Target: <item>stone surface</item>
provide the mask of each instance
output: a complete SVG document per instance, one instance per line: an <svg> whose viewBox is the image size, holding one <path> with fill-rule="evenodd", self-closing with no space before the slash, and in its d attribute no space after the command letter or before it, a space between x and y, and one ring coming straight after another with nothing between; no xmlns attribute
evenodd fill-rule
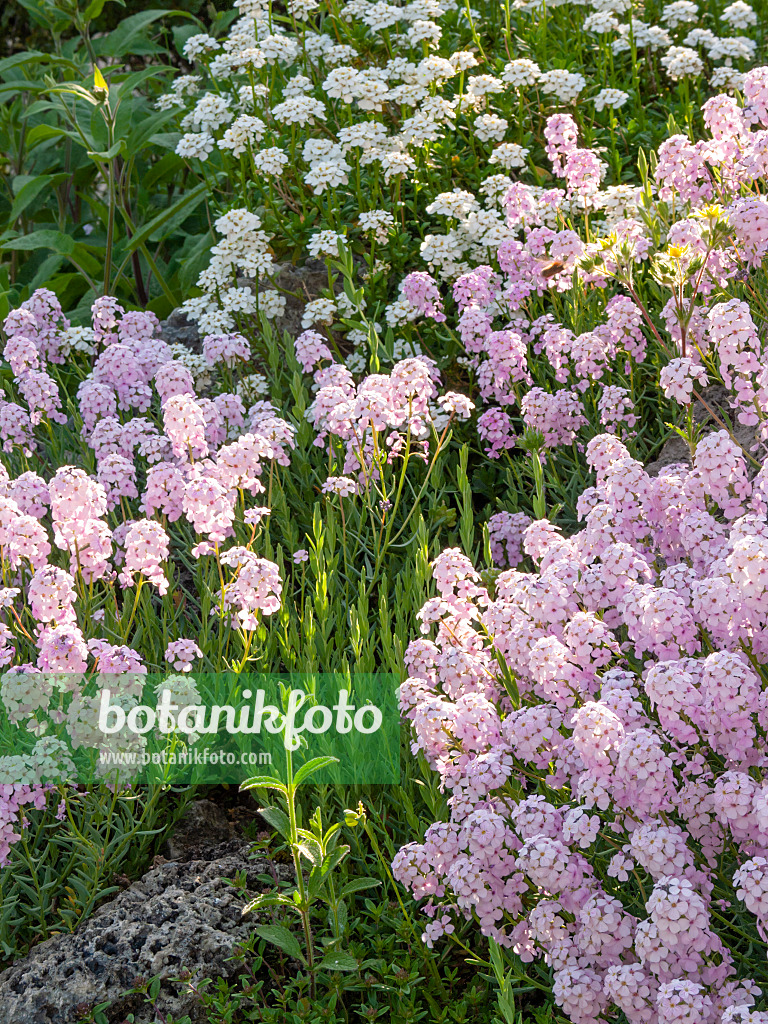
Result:
<svg viewBox="0 0 768 1024"><path fill-rule="evenodd" d="M194 321L189 320L179 307L172 311L167 319L161 322L160 331L162 339L170 345L183 344L196 353L202 353L202 341Z"/></svg>
<svg viewBox="0 0 768 1024"><path fill-rule="evenodd" d="M301 321L306 303L319 297L322 291L328 287L328 275L324 261L309 258L303 266L295 266L289 263L276 264L270 279L265 279L259 283L259 292L271 291L277 288L286 300L286 308L283 316L272 321L272 325L279 338L284 331L293 337L299 336L303 329ZM253 289L256 283L253 279L241 278L237 282L239 286L249 286ZM335 288L337 292L341 290L341 285L338 281Z"/></svg>
<svg viewBox="0 0 768 1024"><path fill-rule="evenodd" d="M163 856L170 860L185 861L196 859L210 859L211 853L214 849L236 838L235 829L222 809L210 800L205 799L191 801L186 808L181 820L166 842L162 850Z"/></svg>
<svg viewBox="0 0 768 1024"><path fill-rule="evenodd" d="M263 890L259 874L273 874L267 861L249 858L249 844L236 835L225 814L209 801L195 801L189 808L175 836L166 844L165 852L177 859L156 858L153 869L101 907L73 933L56 936L35 947L30 954L0 974L0 1024L73 1024L82 1018L84 1007L109 1001L108 1020L120 1023L132 1012L137 1024L151 1024L160 1019L140 995L125 995L141 979L164 978L155 1005L159 1012L176 1020L188 1013L195 1024L206 1020L190 981L173 981L181 975L197 981L207 977L231 979L240 971L238 961L229 961L238 943L248 938L256 922L256 916L241 917L244 894L225 882L245 870L249 893ZM277 869L280 878L291 874L283 865Z"/></svg>
<svg viewBox="0 0 768 1024"><path fill-rule="evenodd" d="M650 476L657 476L662 469L669 465L683 463L690 466L691 462L688 446L680 436L674 435L666 441L657 458L646 465L646 470ZM708 407L719 417L721 409L727 416L729 421L733 422L733 415L730 405L729 391L724 387L719 385L712 385L700 392ZM693 410L695 423L703 426L707 432L723 429L701 402L694 399ZM739 444L749 452L756 440L756 427L733 423L733 434Z"/></svg>

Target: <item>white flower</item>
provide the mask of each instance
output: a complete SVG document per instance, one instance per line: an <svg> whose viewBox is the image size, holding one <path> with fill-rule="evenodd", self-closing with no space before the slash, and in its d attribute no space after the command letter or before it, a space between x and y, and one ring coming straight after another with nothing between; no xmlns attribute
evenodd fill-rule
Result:
<svg viewBox="0 0 768 1024"><path fill-rule="evenodd" d="M715 45L719 39L710 30L706 29L696 28L687 34L684 40L685 45L691 47L703 46L708 49Z"/></svg>
<svg viewBox="0 0 768 1024"><path fill-rule="evenodd" d="M718 39L709 49L709 57L713 60L724 58L729 65L732 60L740 60L753 61L757 47L753 40L746 37L739 37L726 37Z"/></svg>
<svg viewBox="0 0 768 1024"><path fill-rule="evenodd" d="M259 311L264 314L268 320L277 319L281 318L284 314L287 303L287 299L275 289L269 289L259 294Z"/></svg>
<svg viewBox="0 0 768 1024"><path fill-rule="evenodd" d="M593 99L596 111L601 111L607 107L611 109L618 109L626 103L629 97L628 93L618 89L610 88L604 88Z"/></svg>
<svg viewBox="0 0 768 1024"><path fill-rule="evenodd" d="M757 16L753 9L743 0L737 0L725 8L721 16L721 20L725 22L734 29L741 30L757 24Z"/></svg>
<svg viewBox="0 0 768 1024"><path fill-rule="evenodd" d="M207 132L198 132L194 133L188 133L182 136L177 145L175 151L177 155L187 158L197 158L202 160L206 160L214 148L215 142L212 136Z"/></svg>
<svg viewBox="0 0 768 1024"><path fill-rule="evenodd" d="M394 217L390 212L381 210L375 210L362 212L359 217L359 226L364 231L373 233L377 241L381 243L386 243L389 232L394 225Z"/></svg>
<svg viewBox="0 0 768 1024"><path fill-rule="evenodd" d="M339 253L338 247L338 243L345 241L344 236L332 230L323 230L312 234L309 239L308 250L310 256L316 257L322 255L333 257L338 257Z"/></svg>
<svg viewBox="0 0 768 1024"><path fill-rule="evenodd" d="M467 90L468 94L474 96L482 96L504 92L504 82L495 76L487 75L470 76L468 81Z"/></svg>
<svg viewBox="0 0 768 1024"><path fill-rule="evenodd" d="M283 150L278 147L270 147L254 154L253 158L254 166L262 173L278 177L282 174L284 167L288 164L289 160L288 156Z"/></svg>
<svg viewBox="0 0 768 1024"><path fill-rule="evenodd" d="M350 169L348 164L343 160L330 161L326 160L312 164L309 171L304 176L304 181L312 187L314 194L321 194L327 188L349 183L347 173Z"/></svg>
<svg viewBox="0 0 768 1024"><path fill-rule="evenodd" d="M416 165L414 158L405 152L393 151L381 155L381 163L384 170L384 177L387 184L394 176L405 174L409 171L414 170Z"/></svg>
<svg viewBox="0 0 768 1024"><path fill-rule="evenodd" d="M291 37L279 35L268 35L260 40L259 45L268 63L275 63L279 61L290 65L295 61L299 51L299 46L297 41Z"/></svg>
<svg viewBox="0 0 768 1024"><path fill-rule="evenodd" d="M672 46L665 55L661 58L660 63L672 80L679 80L686 77L695 77L701 75L704 69L704 63L694 49L678 46Z"/></svg>
<svg viewBox="0 0 768 1024"><path fill-rule="evenodd" d="M341 148L331 140L327 139L315 139L313 138L306 141L303 147L302 154L304 160L309 164L318 163L324 161L338 161L343 160L344 154Z"/></svg>
<svg viewBox="0 0 768 1024"><path fill-rule="evenodd" d="M304 309L302 317L302 327L305 329L309 328L318 323L328 326L333 324L337 311L335 301L325 298L320 298L307 303Z"/></svg>
<svg viewBox="0 0 768 1024"><path fill-rule="evenodd" d="M430 20L415 20L407 32L407 39L411 45L417 45L424 41L435 44L439 42L442 32L439 25Z"/></svg>
<svg viewBox="0 0 768 1024"><path fill-rule="evenodd" d="M743 92L744 84L745 74L732 67L726 66L715 68L710 78L710 85L713 90L725 90L729 92Z"/></svg>
<svg viewBox="0 0 768 1024"><path fill-rule="evenodd" d="M240 156L254 141L259 142L263 136L265 129L264 122L258 118L248 114L244 114L237 117L230 127L226 130L223 137L218 143L219 148L223 150L231 150L234 156Z"/></svg>
<svg viewBox="0 0 768 1024"><path fill-rule="evenodd" d="M288 80L285 85L283 90L283 94L285 98L302 95L311 91L313 87L312 81L304 75L298 74Z"/></svg>
<svg viewBox="0 0 768 1024"><path fill-rule="evenodd" d="M188 60L193 61L201 54L213 51L219 48L219 44L215 39L204 33L200 33L189 37L184 44L183 49L183 54Z"/></svg>
<svg viewBox="0 0 768 1024"><path fill-rule="evenodd" d="M560 69L556 69L545 73L541 77L541 85L544 92L556 95L561 102L566 103L575 101L579 93L586 86L586 79L580 74Z"/></svg>
<svg viewBox="0 0 768 1024"><path fill-rule="evenodd" d="M320 6L318 0L288 0L288 12L300 20L307 20L310 14Z"/></svg>
<svg viewBox="0 0 768 1024"><path fill-rule="evenodd" d="M584 30L590 32L598 34L606 34L617 29L619 25L619 21L609 11L599 11L592 14L586 18L583 24Z"/></svg>
<svg viewBox="0 0 768 1024"><path fill-rule="evenodd" d="M222 307L229 312L236 312L253 313L257 308L257 302L256 297L250 288L242 287L233 287L226 290L221 296Z"/></svg>
<svg viewBox="0 0 768 1024"><path fill-rule="evenodd" d="M508 120L492 114L485 114L475 119L474 124L474 135L481 141L488 141L493 140L498 141L502 140L509 126Z"/></svg>
<svg viewBox="0 0 768 1024"><path fill-rule="evenodd" d="M674 0L676 1L664 7L662 13L661 20L672 29L677 28L680 24L689 23L695 23L698 19L698 6L690 0Z"/></svg>
<svg viewBox="0 0 768 1024"><path fill-rule="evenodd" d="M292 125L297 124L304 126L312 122L317 118L325 120L325 108L322 102L311 97L303 96L297 96L288 99L274 107L272 113L274 119L280 123Z"/></svg>
<svg viewBox="0 0 768 1024"><path fill-rule="evenodd" d="M495 148L489 159L489 164L499 165L507 169L516 168L525 166L526 159L528 155L529 150L515 143L506 142Z"/></svg>
<svg viewBox="0 0 768 1024"><path fill-rule="evenodd" d="M337 67L330 72L323 83L323 89L329 97L341 99L344 103L351 104L358 95L359 72L351 67Z"/></svg>
<svg viewBox="0 0 768 1024"><path fill-rule="evenodd" d="M502 80L518 88L522 86L531 85L535 84L541 77L541 71L537 63L527 59L517 59L506 64L501 75Z"/></svg>
<svg viewBox="0 0 768 1024"><path fill-rule="evenodd" d="M212 131L220 128L232 120L232 114L229 108L229 99L218 94L206 93L196 104L191 113L191 124L197 126L203 131Z"/></svg>

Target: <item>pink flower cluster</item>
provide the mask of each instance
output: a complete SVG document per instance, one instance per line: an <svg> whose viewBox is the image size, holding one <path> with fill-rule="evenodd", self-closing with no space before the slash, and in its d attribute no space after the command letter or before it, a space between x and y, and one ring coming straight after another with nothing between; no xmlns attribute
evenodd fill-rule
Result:
<svg viewBox="0 0 768 1024"><path fill-rule="evenodd" d="M146 668L138 651L113 641L116 632L138 626L139 590L146 582L172 602L176 588L179 544L187 557L217 556L216 578L223 584L210 610L242 631L251 631L280 608L282 585L278 566L252 551L256 534L247 501L265 489L260 478L265 467L287 466L294 441L292 426L266 401L246 408L240 396L225 391L206 398L197 393L191 371L158 335L158 321L152 314L125 312L113 298L99 298L93 305L93 337L97 354L76 395L81 423L71 424L96 459L93 473L74 466L28 469L14 477L0 466L0 547L6 587L0 592L0 664L9 668L0 681L0 697L11 719L37 731L36 717L50 713L67 730L74 747L97 745L105 739L93 726L99 695L84 694L87 681L106 686L119 673L122 699L138 700ZM0 432L7 452L18 448L34 459L35 431L47 431L46 423L64 423L57 386L44 367L64 360L69 326L52 294L42 291L7 316L5 354L14 371L17 402L0 404ZM41 788L18 785L0 788L0 866L5 862L23 804L44 799ZM247 343L239 334L206 337L206 354L211 365L249 358ZM208 656L194 640L170 637L165 654L175 670L188 673L196 659ZM105 610L113 618L104 639ZM13 603L24 601L23 619Z"/></svg>
<svg viewBox="0 0 768 1024"><path fill-rule="evenodd" d="M594 1024L622 1012L631 1024L694 1020L703 1024L748 1019L758 991L737 954L740 929L768 936L768 782L763 781L768 697L764 681L768 650L768 524L764 469L751 481L742 452L723 430L700 440L692 467L673 464L651 478L614 434L597 435L586 448L597 482L580 500L586 524L568 539L549 523L500 513L489 523L492 557L506 568L487 590L470 561L457 550L445 550L432 565L437 594L420 612L423 637L409 644L399 703L413 730L413 751L424 755L449 796L450 820L431 825L423 842L408 843L395 857L394 875L425 903L425 941L430 945L452 928L455 915L475 918L483 931L527 961L542 957L553 973L555 1000L574 1024ZM517 570L523 552L535 562L536 572Z"/></svg>

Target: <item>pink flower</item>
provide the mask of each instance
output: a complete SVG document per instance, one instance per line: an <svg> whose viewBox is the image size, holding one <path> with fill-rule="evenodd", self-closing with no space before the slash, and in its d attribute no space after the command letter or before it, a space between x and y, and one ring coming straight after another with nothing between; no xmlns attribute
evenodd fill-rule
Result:
<svg viewBox="0 0 768 1024"><path fill-rule="evenodd" d="M165 652L165 659L170 664L178 671L186 673L190 672L192 667L192 662L197 658L201 658L203 653L195 641L188 639L178 639L169 643Z"/></svg>

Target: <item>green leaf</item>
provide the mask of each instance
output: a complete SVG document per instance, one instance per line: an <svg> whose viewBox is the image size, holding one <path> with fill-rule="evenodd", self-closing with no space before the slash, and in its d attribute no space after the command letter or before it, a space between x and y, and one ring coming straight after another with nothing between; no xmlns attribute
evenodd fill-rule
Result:
<svg viewBox="0 0 768 1024"><path fill-rule="evenodd" d="M259 808L260 815L280 834L287 840L290 841L290 822L288 817L283 811L276 807Z"/></svg>
<svg viewBox="0 0 768 1024"><path fill-rule="evenodd" d="M323 855L321 846L312 837L307 837L305 841L299 844L297 848L301 855L305 857L309 862L315 866L320 864Z"/></svg>
<svg viewBox="0 0 768 1024"><path fill-rule="evenodd" d="M35 231L30 234L0 242L0 249L5 249L21 251L30 251L38 249L51 249L64 255L69 255L74 251L75 242L70 236L55 230L44 229Z"/></svg>
<svg viewBox="0 0 768 1024"><path fill-rule="evenodd" d="M125 139L121 138L105 151L87 151L90 157L102 160L110 160L126 150L126 143Z"/></svg>
<svg viewBox="0 0 768 1024"><path fill-rule="evenodd" d="M29 149L41 142L53 138L68 137L82 145L82 140L77 133L45 124L40 124L32 128L28 134L27 139L27 145Z"/></svg>
<svg viewBox="0 0 768 1024"><path fill-rule="evenodd" d="M319 967L325 970L354 972L358 970L358 960L348 952L344 951L334 951L326 954L320 962Z"/></svg>
<svg viewBox="0 0 768 1024"><path fill-rule="evenodd" d="M293 958L303 963L307 963L296 938L287 928L279 925L264 925L256 928L255 931L258 936L268 942L276 946Z"/></svg>
<svg viewBox="0 0 768 1024"><path fill-rule="evenodd" d="M16 191L15 185L18 178L14 180L13 184L16 194L8 218L8 223L13 224L30 203L46 188L52 188L68 177L64 173L55 175L39 175L26 182Z"/></svg>
<svg viewBox="0 0 768 1024"><path fill-rule="evenodd" d="M267 907L282 905L297 909L292 899L288 897L278 894L266 894L258 896L248 903L243 909L242 913L245 914Z"/></svg>
<svg viewBox="0 0 768 1024"><path fill-rule="evenodd" d="M143 82L149 79L157 78L163 72L176 70L169 65L162 65L153 63L150 67L128 74L123 77L115 76L113 80L112 87L119 100L126 99L130 93L134 93ZM161 112L166 116L173 116L173 111Z"/></svg>
<svg viewBox="0 0 768 1024"><path fill-rule="evenodd" d="M368 877L363 877L354 879L345 885L341 891L342 898L346 897L356 892L380 886L381 882L376 879Z"/></svg>
<svg viewBox="0 0 768 1024"><path fill-rule="evenodd" d="M287 796L287 790L284 784L274 777L270 776L256 776L246 780L241 784L240 789L242 791L259 788L265 788L277 790Z"/></svg>
<svg viewBox="0 0 768 1024"><path fill-rule="evenodd" d="M339 759L331 756L321 756L308 761L302 765L296 773L293 780L294 786L298 786L308 778L330 764L339 763Z"/></svg>
<svg viewBox="0 0 768 1024"><path fill-rule="evenodd" d="M193 203L197 204L205 197L207 190L207 182L201 182L194 188L187 192L177 201L148 223L132 237L126 251L131 252L143 245L157 229L182 209Z"/></svg>
<svg viewBox="0 0 768 1024"><path fill-rule="evenodd" d="M162 111L154 115L142 118L140 122L132 128L125 140L128 151L134 156L146 146L152 142L152 137L162 125L166 123L173 115L173 111Z"/></svg>
<svg viewBox="0 0 768 1024"><path fill-rule="evenodd" d="M91 21L99 17L104 7L109 0L92 0L83 13L84 20Z"/></svg>
<svg viewBox="0 0 768 1024"><path fill-rule="evenodd" d="M50 60L50 55L39 51L23 51L0 61L0 74L15 67L36 63L44 62Z"/></svg>
<svg viewBox="0 0 768 1024"><path fill-rule="evenodd" d="M172 11L153 9L132 16L122 20L119 26L104 39L98 40L98 52L103 55L119 57L129 54L133 51L149 26L161 18L173 16L175 17L192 18L192 16L182 11Z"/></svg>

